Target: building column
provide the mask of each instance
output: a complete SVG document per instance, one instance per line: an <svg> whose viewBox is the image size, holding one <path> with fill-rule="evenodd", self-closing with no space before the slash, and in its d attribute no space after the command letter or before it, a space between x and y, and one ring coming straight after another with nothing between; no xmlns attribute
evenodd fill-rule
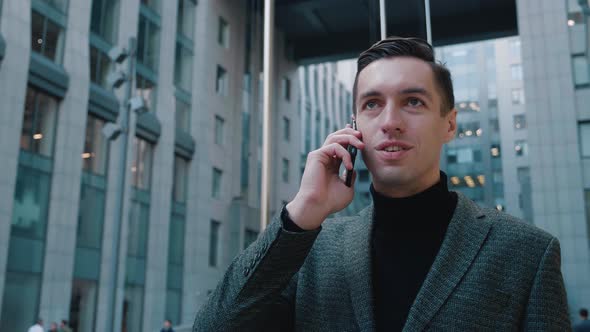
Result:
<svg viewBox="0 0 590 332"><path fill-rule="evenodd" d="M31 4L29 0L21 1L3 1L2 17L0 21L0 28L6 43L5 55L0 68L0 98L4 108L0 113L0 160L2 160L2 172L0 172L0 194L3 198L0 202L0 296L4 295L5 275L10 237L15 185L17 176L18 162L20 147L20 138L23 119L24 105L27 86L30 53L31 17ZM0 312L2 312L2 301L0 297Z"/></svg>

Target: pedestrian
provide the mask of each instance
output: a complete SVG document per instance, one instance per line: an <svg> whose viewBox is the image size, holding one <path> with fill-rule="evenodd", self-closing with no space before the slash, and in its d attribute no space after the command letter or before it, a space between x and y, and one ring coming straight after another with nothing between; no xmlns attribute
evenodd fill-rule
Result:
<svg viewBox="0 0 590 332"><path fill-rule="evenodd" d="M60 325L60 332L72 332L72 329L69 327L68 322L67 320L63 319L62 318Z"/></svg>
<svg viewBox="0 0 590 332"><path fill-rule="evenodd" d="M581 310L580 308L579 315L581 320L577 323L574 326L574 332L590 332L590 320L588 320L588 311L586 308L582 308Z"/></svg>
<svg viewBox="0 0 590 332"><path fill-rule="evenodd" d="M359 129L349 125L328 135L322 147L309 153L298 191L293 200L286 204L255 242L235 258L216 289L197 313L193 331L399 331L442 330L446 331L515 330L567 331L571 329L563 280L560 267L560 246L557 238L523 221L494 209L480 207L466 196L448 189L446 174L439 169L442 147L453 139L458 129L451 74L445 66L435 61L433 47L421 39L392 37L374 44L358 58L353 94L354 115ZM338 171L342 163L349 172L353 170L352 152L346 151L349 147L358 149L372 177L372 203L356 216L327 218L345 208L353 199L355 182L349 187Z"/></svg>
<svg viewBox="0 0 590 332"><path fill-rule="evenodd" d="M50 328L49 332L59 332L57 323L56 322L52 322L50 326Z"/></svg>
<svg viewBox="0 0 590 332"><path fill-rule="evenodd" d="M42 318L38 318L34 325L31 326L28 330L28 332L44 332L43 323L43 322Z"/></svg>
<svg viewBox="0 0 590 332"><path fill-rule="evenodd" d="M172 323L170 319L165 319L164 323L163 324L163 328L162 326L161 332L174 332L174 331L172 327Z"/></svg>

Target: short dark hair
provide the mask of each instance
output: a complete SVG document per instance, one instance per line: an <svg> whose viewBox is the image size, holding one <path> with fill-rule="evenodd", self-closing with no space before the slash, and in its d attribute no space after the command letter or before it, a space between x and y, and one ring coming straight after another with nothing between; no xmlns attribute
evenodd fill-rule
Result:
<svg viewBox="0 0 590 332"><path fill-rule="evenodd" d="M581 316L585 318L589 317L588 316L588 310L586 308L582 308L579 312L580 316Z"/></svg>
<svg viewBox="0 0 590 332"><path fill-rule="evenodd" d="M450 72L445 65L435 60L433 47L421 38L411 38L397 37L393 36L382 40L373 45L368 49L360 54L357 60L357 71L353 87L353 102L354 112L356 115L357 87L358 79L360 72L372 62L385 58L401 57L404 56L417 58L428 63L432 69L435 81L443 97L441 111L441 115L445 115L454 108L454 97L452 81Z"/></svg>

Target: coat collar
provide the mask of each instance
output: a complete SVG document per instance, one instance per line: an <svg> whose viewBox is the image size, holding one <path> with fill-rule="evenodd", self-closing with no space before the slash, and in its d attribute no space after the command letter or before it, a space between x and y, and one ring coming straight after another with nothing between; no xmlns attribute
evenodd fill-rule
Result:
<svg viewBox="0 0 590 332"><path fill-rule="evenodd" d="M467 271L480 249L492 225L483 212L476 204L462 194L457 192L458 197L457 206L450 222L441 247L409 312L404 331L419 331L424 329L441 307ZM361 331L374 331L375 327L370 244L373 225L373 206L372 204L360 212L356 220L350 220L345 235L344 244L345 272L356 320Z"/></svg>

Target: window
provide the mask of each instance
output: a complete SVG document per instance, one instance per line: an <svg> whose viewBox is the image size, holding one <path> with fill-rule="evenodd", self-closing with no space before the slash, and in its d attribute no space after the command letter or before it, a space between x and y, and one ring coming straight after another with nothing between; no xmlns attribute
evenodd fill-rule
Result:
<svg viewBox="0 0 590 332"><path fill-rule="evenodd" d="M56 99L29 86L27 89L23 122L20 141L20 149L48 157L52 157L56 132L56 126L58 103Z"/></svg>
<svg viewBox="0 0 590 332"><path fill-rule="evenodd" d="M582 86L590 84L590 80L589 71L588 61L585 55L574 55L572 58L573 66L574 82L576 86Z"/></svg>
<svg viewBox="0 0 590 332"><path fill-rule="evenodd" d="M210 224L210 230L209 253L209 266L214 267L218 266L218 254L219 238L220 222L212 220Z"/></svg>
<svg viewBox="0 0 590 332"><path fill-rule="evenodd" d="M514 64L512 65L511 66L511 76L513 80L522 80L522 68L521 64Z"/></svg>
<svg viewBox="0 0 590 332"><path fill-rule="evenodd" d="M282 160L282 179L284 183L288 183L289 181L289 160L284 158Z"/></svg>
<svg viewBox="0 0 590 332"><path fill-rule="evenodd" d="M175 57L174 78L174 82L177 87L179 87L188 92L190 92L192 87L192 65L193 55L192 51L182 45L181 43L177 42L176 44Z"/></svg>
<svg viewBox="0 0 590 332"><path fill-rule="evenodd" d="M512 104L524 104L525 102L524 91L520 88L515 88L517 89L512 89L511 93L512 97Z"/></svg>
<svg viewBox="0 0 590 332"><path fill-rule="evenodd" d="M248 248L253 242L255 242L258 236L258 232L255 231L250 229L245 229L244 240L244 249Z"/></svg>
<svg viewBox="0 0 590 332"><path fill-rule="evenodd" d="M581 150L582 157L590 157L590 122L584 122L579 124L579 127Z"/></svg>
<svg viewBox="0 0 590 332"><path fill-rule="evenodd" d="M219 45L220 45L227 48L229 47L229 25L221 16L219 19L218 41Z"/></svg>
<svg viewBox="0 0 590 332"><path fill-rule="evenodd" d="M218 65L217 67L216 78L216 92L222 96L226 96L227 94L227 74L226 70L222 67Z"/></svg>
<svg viewBox="0 0 590 332"><path fill-rule="evenodd" d="M77 235L76 246L86 248L96 249L100 250L101 246L104 210L105 204L105 191L94 187L90 185L83 184L81 188L80 197L80 204L79 209Z"/></svg>
<svg viewBox="0 0 590 332"><path fill-rule="evenodd" d="M447 163L451 164L460 163L458 164L464 163L481 162L482 158L481 151L478 149L467 147L461 148L449 148L447 152Z"/></svg>
<svg viewBox="0 0 590 332"><path fill-rule="evenodd" d="M283 137L286 142L288 142L290 139L290 122L289 118L285 117L283 117Z"/></svg>
<svg viewBox="0 0 590 332"><path fill-rule="evenodd" d="M156 83L146 78L140 74L136 74L136 95L143 97L147 107L150 112L154 112L156 103Z"/></svg>
<svg viewBox="0 0 590 332"><path fill-rule="evenodd" d="M500 144L492 144L490 148L490 153L493 159L494 158L499 158L501 154Z"/></svg>
<svg viewBox="0 0 590 332"><path fill-rule="evenodd" d="M517 129L522 129L526 128L526 117L524 114L520 114L518 115L514 115L514 128Z"/></svg>
<svg viewBox="0 0 590 332"><path fill-rule="evenodd" d="M66 13L68 2L68 0L41 0L44 2L48 4L52 7L56 9L62 13ZM71 0L73 1L75 0Z"/></svg>
<svg viewBox="0 0 590 332"><path fill-rule="evenodd" d="M215 136L214 141L215 139L215 144L220 145L224 144L223 143L223 137L224 119L216 114L215 119L215 130L214 132Z"/></svg>
<svg viewBox="0 0 590 332"><path fill-rule="evenodd" d="M176 130L180 130L186 133L190 133L190 121L191 105L177 98L176 101L176 111L175 116L176 126Z"/></svg>
<svg viewBox="0 0 590 332"><path fill-rule="evenodd" d="M26 331L37 318L36 315L38 309L41 290L41 277L37 274L14 272L6 271L5 278L3 301L0 323L0 330L5 331Z"/></svg>
<svg viewBox="0 0 590 332"><path fill-rule="evenodd" d="M510 52L512 56L513 57L519 59L520 59L521 55L521 43L520 39L514 39L510 41Z"/></svg>
<svg viewBox="0 0 590 332"><path fill-rule="evenodd" d="M188 179L188 168L189 162L185 159L175 155L174 162L173 187L173 199L175 202L182 203L186 202L186 194Z"/></svg>
<svg viewBox="0 0 590 332"><path fill-rule="evenodd" d="M528 155L528 145L526 141L524 140L517 140L516 142L515 140L515 145L514 149L515 149L516 156L524 156Z"/></svg>
<svg viewBox="0 0 590 332"><path fill-rule="evenodd" d="M90 28L91 32L99 36L110 44L114 44L117 40L118 12L119 0L92 0L92 7Z"/></svg>
<svg viewBox="0 0 590 332"><path fill-rule="evenodd" d="M154 12L159 13L161 8L161 0L141 0L140 3L145 6L149 8L154 11Z"/></svg>
<svg viewBox="0 0 590 332"><path fill-rule="evenodd" d="M499 132L499 122L498 118L492 118L494 119L489 119L490 130L495 133Z"/></svg>
<svg viewBox="0 0 590 332"><path fill-rule="evenodd" d="M222 175L222 171L216 168L213 168L212 192L212 197L215 198L220 198L220 194Z"/></svg>
<svg viewBox="0 0 590 332"><path fill-rule="evenodd" d="M111 62L107 54L98 48L91 45L90 48L90 77L91 81L105 88L109 89L107 81L107 77L110 71Z"/></svg>
<svg viewBox="0 0 590 332"><path fill-rule="evenodd" d="M84 149L82 154L83 164L83 170L100 175L105 175L107 166L107 158L108 144L106 139L102 133L102 129L105 125L105 121L91 115L88 115L87 120Z"/></svg>
<svg viewBox="0 0 590 332"><path fill-rule="evenodd" d="M283 81L283 97L284 97L286 101L290 101L291 97L291 83L289 79L288 78L284 78Z"/></svg>
<svg viewBox="0 0 590 332"><path fill-rule="evenodd" d="M194 0L179 0L178 3L177 29L177 33L180 34L188 39L192 40L195 23L195 4Z"/></svg>
<svg viewBox="0 0 590 332"><path fill-rule="evenodd" d="M65 36L63 27L39 13L33 10L31 20L32 24L31 37L31 50L44 56L58 64L62 63L64 40Z"/></svg>
<svg viewBox="0 0 590 332"><path fill-rule="evenodd" d="M139 189L143 189L148 190L150 187L151 170L152 162L153 149L151 144L141 138L135 137L134 140L134 157L131 172L132 170L132 185Z"/></svg>
<svg viewBox="0 0 590 332"><path fill-rule="evenodd" d="M158 70L158 59L160 43L160 27L143 15L140 15L139 20L137 46L137 61L156 73Z"/></svg>

